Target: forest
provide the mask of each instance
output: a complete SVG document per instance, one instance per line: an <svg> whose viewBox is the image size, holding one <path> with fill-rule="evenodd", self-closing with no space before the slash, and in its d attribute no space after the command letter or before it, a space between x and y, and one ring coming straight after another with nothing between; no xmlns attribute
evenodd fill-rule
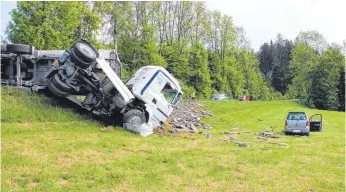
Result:
<svg viewBox="0 0 346 192"><path fill-rule="evenodd" d="M236 99L240 96L245 95L250 96L252 100L299 99L302 104L313 108L344 111L345 107L345 59L346 39L343 44L329 43L318 31L301 31L294 40L289 40L279 34L271 40L263 43L257 53L253 50L243 28L235 25L231 16L207 9L205 2L172 1L142 2L131 1L121 2L70 2L35 2L17 2L17 8L11 11L12 19L8 25L6 32L7 37L2 39L2 43L19 43L32 45L41 50L67 49L76 38L83 37L90 41L99 49L116 49L123 64L123 78L125 82L139 67L147 65L154 65L163 66L179 80L183 87L185 97L192 98L208 98L215 93L225 93L229 96Z"/></svg>

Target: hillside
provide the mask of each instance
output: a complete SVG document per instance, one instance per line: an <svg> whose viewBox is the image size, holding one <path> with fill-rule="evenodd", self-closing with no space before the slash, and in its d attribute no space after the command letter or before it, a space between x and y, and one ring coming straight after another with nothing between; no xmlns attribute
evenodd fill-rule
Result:
<svg viewBox="0 0 346 192"><path fill-rule="evenodd" d="M203 101L215 115L203 120L214 128L207 131L215 136L208 140L205 135L183 133L173 136L152 135L144 138L116 127L105 125L82 112L66 106L61 107L61 103L50 97L2 88L1 108L2 148L2 191L28 191L32 189L39 191L193 191L344 191L344 179L345 113L308 109L292 101L251 102L225 101L217 102ZM305 111L310 115L317 113L323 114L325 130L321 133L315 132L308 137L284 136L282 132L285 117L288 111ZM263 130L268 130L282 138L276 139L269 139L265 142L260 142L256 134ZM231 131L239 141L249 142L249 147L239 147L222 132ZM270 142L286 143L289 146L279 146Z"/></svg>

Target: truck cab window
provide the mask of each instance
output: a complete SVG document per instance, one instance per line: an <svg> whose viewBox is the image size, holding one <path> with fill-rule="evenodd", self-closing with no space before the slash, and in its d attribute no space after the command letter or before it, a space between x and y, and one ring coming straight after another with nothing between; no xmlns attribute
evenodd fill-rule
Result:
<svg viewBox="0 0 346 192"><path fill-rule="evenodd" d="M162 90L161 92L169 103L172 104L173 104L173 102L177 94L177 91L171 87L169 83L166 83L166 84Z"/></svg>

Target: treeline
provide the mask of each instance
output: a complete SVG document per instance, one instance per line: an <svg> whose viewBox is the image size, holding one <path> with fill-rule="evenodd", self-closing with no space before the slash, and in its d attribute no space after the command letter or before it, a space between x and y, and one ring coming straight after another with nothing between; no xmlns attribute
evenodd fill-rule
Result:
<svg viewBox="0 0 346 192"><path fill-rule="evenodd" d="M315 31L308 31L299 33L294 43L292 41L285 39L279 34L275 42L264 43L260 48L258 54L258 58L260 62L260 68L268 84L287 98L297 98L301 100L303 104L321 109L338 110L345 111L345 48L346 42L342 45L332 44L328 44L321 34ZM342 52L344 50L344 56Z"/></svg>
<svg viewBox="0 0 346 192"><path fill-rule="evenodd" d="M182 83L185 96L190 97L207 98L218 92L226 93L231 97L237 98L242 95L248 95L254 100L266 100L298 97L320 107L318 104L313 103L310 86L313 78L318 76L303 76L299 71L308 71L293 66L299 66L299 53L295 53L299 45L312 47L301 40L294 42L284 39L280 35L275 42L264 44L258 54L253 51L243 29L232 22L232 18L219 12L208 10L204 2L99 2L17 2L17 8L12 11L12 19L7 29L8 40L14 43L23 43L33 45L38 49L66 49L77 37L84 37L93 43L99 49L117 49L121 60L125 63L123 75L126 81L139 67L146 65L157 65L165 67ZM304 92L299 91L296 85L300 78L306 78ZM327 51L318 54L321 62ZM334 48L331 54L335 54L340 49Z"/></svg>

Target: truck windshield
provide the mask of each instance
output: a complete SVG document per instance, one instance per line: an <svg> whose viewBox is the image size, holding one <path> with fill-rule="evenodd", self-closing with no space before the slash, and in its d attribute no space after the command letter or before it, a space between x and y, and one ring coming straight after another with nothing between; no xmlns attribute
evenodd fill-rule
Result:
<svg viewBox="0 0 346 192"><path fill-rule="evenodd" d="M306 120L307 118L305 113L301 112L290 112L287 117L287 120Z"/></svg>

